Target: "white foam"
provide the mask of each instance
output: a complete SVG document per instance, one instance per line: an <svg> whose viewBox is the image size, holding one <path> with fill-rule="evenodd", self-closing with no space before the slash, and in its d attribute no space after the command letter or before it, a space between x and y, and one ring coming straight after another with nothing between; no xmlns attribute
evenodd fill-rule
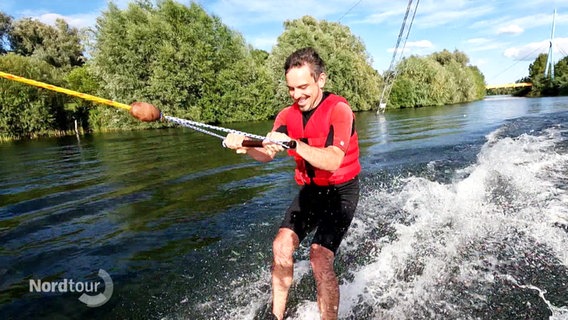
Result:
<svg viewBox="0 0 568 320"><path fill-rule="evenodd" d="M381 215L399 221L391 225L395 231L396 241L379 240L370 262L353 271L353 281L341 285L340 317L353 317L360 305L370 305L377 319L395 319L412 318L412 311L424 315L434 315L442 309L448 317L460 317L459 307L445 300L444 282L456 281L466 287L476 282L494 282L493 275L487 270L482 272L480 266L491 266L499 263L494 256L469 257L465 262L463 256L471 245L497 246L500 238L511 228L521 230L551 250L564 265L568 266L567 250L568 237L565 231L555 226L554 223L565 223L567 217L568 197L565 191L555 187L555 183L567 184L568 155L555 153L554 146L560 138L557 130L550 130L543 136L523 135L517 138L499 138L499 131L491 134L479 155L477 163L457 173L456 177L466 177L447 185L415 177L401 180L404 186L399 190L391 192L378 190L362 200L361 213L354 223L356 227L349 235L342 250L356 250L356 243L364 240L373 227L381 223ZM471 299L479 303L484 303L484 296L472 292ZM564 314L564 306L550 306L554 314ZM414 266L420 271L408 272ZM392 210L401 211L393 216ZM431 310L434 304L438 311Z"/></svg>
<svg viewBox="0 0 568 320"><path fill-rule="evenodd" d="M295 316L288 317L287 320L320 320L320 316L317 304L317 302L311 301L303 301L299 306L296 312L297 315Z"/></svg>

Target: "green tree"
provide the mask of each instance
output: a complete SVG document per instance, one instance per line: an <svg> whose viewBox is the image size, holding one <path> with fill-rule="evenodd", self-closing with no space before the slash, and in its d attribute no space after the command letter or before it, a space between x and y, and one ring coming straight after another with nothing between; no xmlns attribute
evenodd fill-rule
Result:
<svg viewBox="0 0 568 320"><path fill-rule="evenodd" d="M486 93L486 87L485 78L483 74L479 69L477 66L469 66L467 67L469 70L470 74L473 79L475 91L474 95L474 99L482 99L485 97Z"/></svg>
<svg viewBox="0 0 568 320"><path fill-rule="evenodd" d="M464 53L456 49L453 53L445 49L441 50L443 51L432 53L429 57L444 66L448 65L452 63L456 63L462 67L466 67L469 63L469 57Z"/></svg>
<svg viewBox="0 0 568 320"><path fill-rule="evenodd" d="M535 61L529 65L529 76L530 80L533 85L529 94L531 96L539 96L543 94L543 92L548 92L548 88L550 88L551 84L548 78L547 79L544 75L546 69L546 65L548 54L539 54Z"/></svg>
<svg viewBox="0 0 568 320"><path fill-rule="evenodd" d="M529 65L529 77L533 82L536 81L541 80L544 76L544 75L546 68L546 64L548 56L547 54L539 54L539 55L535 60L534 62Z"/></svg>
<svg viewBox="0 0 568 320"><path fill-rule="evenodd" d="M436 106L466 102L482 99L485 95L485 81L483 75L477 67L468 65L469 59L465 53L456 50L452 53L446 50L432 54L426 57L411 56L410 58L402 60L397 67L397 77L393 85L389 99L390 108L407 107Z"/></svg>
<svg viewBox="0 0 568 320"><path fill-rule="evenodd" d="M334 22L321 21L309 16L305 16L299 19L286 21L284 25L285 30L278 38L277 43L267 61L268 66L271 70L274 83L278 84L277 92L273 104L280 108L291 103L285 83L283 67L286 58L297 49L310 46L316 49L326 64L328 78L326 86L326 90L342 95L349 101L351 106L354 111L370 110L378 107L380 95L381 78L371 65L371 60L362 41L357 37L353 35L348 27Z"/></svg>
<svg viewBox="0 0 568 320"><path fill-rule="evenodd" d="M548 56L547 54L540 54L529 67L529 78L526 80L532 82L532 87L528 95L531 96L547 96L564 95L568 94L568 57L564 57L555 64L554 73L554 77L545 76L546 64Z"/></svg>
<svg viewBox="0 0 568 320"><path fill-rule="evenodd" d="M563 95L568 95L568 55L560 60L555 64L555 74L554 83L558 90L558 94Z"/></svg>
<svg viewBox="0 0 568 320"><path fill-rule="evenodd" d="M14 53L25 56L34 56L56 67L69 69L74 66L81 66L84 62L83 49L80 39L79 32L76 28L72 28L62 19L57 19L54 27L29 18L24 18L14 22L11 29L7 32L10 48Z"/></svg>
<svg viewBox="0 0 568 320"><path fill-rule="evenodd" d="M130 3L127 9L121 10L111 2L98 20L95 35L96 42L93 48L92 67L93 74L101 80L102 93L115 100L127 102L138 100L150 102L159 107L166 114L200 121L213 122L242 120L254 110L269 108L268 100L271 96L269 77L255 61L250 49L245 43L241 35L231 30L221 22L219 18L210 16L194 1L188 7L172 0L157 1L155 6L148 2ZM106 125L111 128L139 126L122 113L106 111L109 120ZM266 118L274 112L265 112L254 115L260 118Z"/></svg>
<svg viewBox="0 0 568 320"><path fill-rule="evenodd" d="M458 90L453 81L449 79L450 75L448 72L444 72L442 66L436 61L432 59L421 58L416 56L412 56L401 61L397 67L397 76L392 88L389 100L389 108L412 107L417 107L443 105L445 101L449 99L447 91Z"/></svg>
<svg viewBox="0 0 568 320"><path fill-rule="evenodd" d="M456 92L451 93L446 103L451 104L475 100L475 89L472 76L470 78L470 70L466 67L454 60L446 66L444 66L444 69L452 74L452 82L457 88Z"/></svg>
<svg viewBox="0 0 568 320"><path fill-rule="evenodd" d="M83 130L90 131L91 129L100 130L103 122L100 116L100 112L99 108L109 108L106 106L100 106L92 102L77 97L73 97L65 109L69 111L69 116L71 117L79 123ZM66 88L79 92L94 95L96 95L100 88L99 83L91 73L86 65L74 68L65 76Z"/></svg>
<svg viewBox="0 0 568 320"><path fill-rule="evenodd" d="M253 58L256 63L260 65L264 64L270 55L267 51L259 49L251 49L251 53Z"/></svg>
<svg viewBox="0 0 568 320"><path fill-rule="evenodd" d="M447 65L454 61L454 57L452 53L446 49L443 50L439 52L436 52L430 55L431 58L443 66Z"/></svg>
<svg viewBox="0 0 568 320"><path fill-rule="evenodd" d="M38 88L6 79L0 79L0 137L5 138L16 139L46 134L53 131L62 131L67 129L66 115L64 110L65 96L52 91ZM11 53L0 56L0 70L40 81L57 85L61 85L63 77L57 69L43 61L33 57L25 57Z"/></svg>
<svg viewBox="0 0 568 320"><path fill-rule="evenodd" d="M464 53L456 49L453 53L445 49L440 52L435 52L428 57L441 64L445 71L450 73L451 82L457 86L456 91L452 90L446 90L446 99L443 101L450 104L476 100L483 98L485 94L485 89L484 78L478 68L473 66L469 66L469 57Z"/></svg>

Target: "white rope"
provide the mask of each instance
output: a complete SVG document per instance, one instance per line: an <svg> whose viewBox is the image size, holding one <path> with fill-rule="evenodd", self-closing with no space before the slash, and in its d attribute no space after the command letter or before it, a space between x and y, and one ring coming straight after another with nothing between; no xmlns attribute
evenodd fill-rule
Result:
<svg viewBox="0 0 568 320"><path fill-rule="evenodd" d="M180 118L169 116L162 116L167 120L182 126L190 128L199 132L207 134L224 140L226 136L223 136L214 132L205 129L215 130L228 133L232 133L237 134L254 139L259 140L263 140L267 139L266 136L262 136L240 131L236 130L207 124ZM268 139L271 142L279 145L287 149L289 148L285 143L285 142Z"/></svg>

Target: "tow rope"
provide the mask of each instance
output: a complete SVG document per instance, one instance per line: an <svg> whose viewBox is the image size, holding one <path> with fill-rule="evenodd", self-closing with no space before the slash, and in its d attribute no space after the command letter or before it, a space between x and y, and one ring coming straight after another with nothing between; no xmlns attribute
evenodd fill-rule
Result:
<svg viewBox="0 0 568 320"><path fill-rule="evenodd" d="M277 141L270 139L268 139L264 136L257 135L232 129L215 126L207 124L184 119L182 119L170 116L161 116L171 122L173 122L179 125L190 128L196 131L216 137L224 140L226 137L206 129L221 131L222 132L238 134L256 140L247 140L243 141L243 147L263 147L262 142L264 140L280 145L286 149L295 148L295 141L284 142L282 141Z"/></svg>
<svg viewBox="0 0 568 320"><path fill-rule="evenodd" d="M129 111L131 114L140 120L148 122L164 119L179 125L190 128L196 131L216 137L224 140L226 137L209 130L214 130L227 133L232 133L241 135L254 140L247 140L243 141L243 147L263 147L262 141L266 140L272 143L278 144L286 149L295 148L295 141L274 141L263 136L253 134L232 129L215 126L199 122L188 120L166 115L162 115L158 108L150 104L142 102L135 102L131 105L126 104L75 91L38 81L14 75L0 71L0 77L10 80L62 93L72 96L81 98L90 101L111 106ZM138 117L142 113L142 118Z"/></svg>

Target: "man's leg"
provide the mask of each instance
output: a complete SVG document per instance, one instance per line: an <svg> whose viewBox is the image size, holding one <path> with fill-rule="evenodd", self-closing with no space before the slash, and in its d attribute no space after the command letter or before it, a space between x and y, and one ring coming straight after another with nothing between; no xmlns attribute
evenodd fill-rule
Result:
<svg viewBox="0 0 568 320"><path fill-rule="evenodd" d="M272 281L273 303L273 313L279 320L283 320L288 294L288 292L293 280L293 253L299 245L299 239L295 232L287 228L280 228L273 243L273 258Z"/></svg>
<svg viewBox="0 0 568 320"><path fill-rule="evenodd" d="M337 278L333 267L334 257L334 253L330 250L318 244L311 244L310 259L313 272L317 287L317 300L322 320L334 320L338 318L339 296L339 287Z"/></svg>

